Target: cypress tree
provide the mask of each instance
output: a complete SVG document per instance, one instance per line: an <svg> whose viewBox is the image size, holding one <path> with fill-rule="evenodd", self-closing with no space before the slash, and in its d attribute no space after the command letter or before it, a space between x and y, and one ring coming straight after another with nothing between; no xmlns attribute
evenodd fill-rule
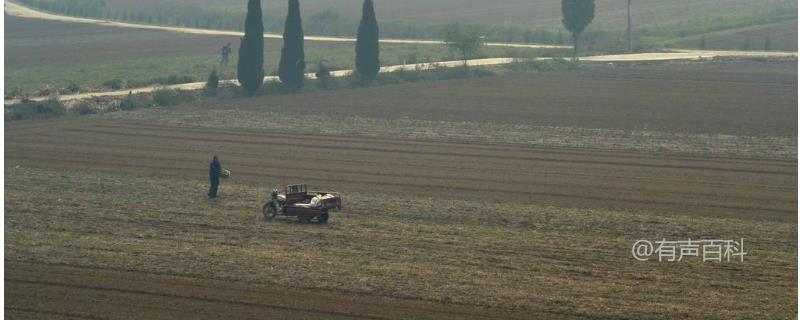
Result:
<svg viewBox="0 0 800 320"><path fill-rule="evenodd" d="M290 88L302 88L304 81L305 60L304 51L304 38L300 13L299 0L289 0L289 7L287 15L283 37L284 44L281 53L281 57L279 65L279 76L281 81Z"/></svg>
<svg viewBox="0 0 800 320"><path fill-rule="evenodd" d="M373 79L378 73L380 68L379 55L380 51L379 44L379 29L376 18L372 0L365 0L363 4L362 17L357 33L356 52L356 68L358 73L364 80L369 81Z"/></svg>
<svg viewBox="0 0 800 320"><path fill-rule="evenodd" d="M562 0L562 11L563 17L562 22L565 28L572 33L573 43L573 59L577 59L577 54L579 38L581 34L592 21L595 15L595 0Z"/></svg>
<svg viewBox="0 0 800 320"><path fill-rule="evenodd" d="M250 94L258 93L263 83L264 74L263 63L264 42L263 37L263 32L262 13L260 0L249 0L247 14L245 22L245 34L241 41L241 45L239 51L238 70L238 79L244 91Z"/></svg>

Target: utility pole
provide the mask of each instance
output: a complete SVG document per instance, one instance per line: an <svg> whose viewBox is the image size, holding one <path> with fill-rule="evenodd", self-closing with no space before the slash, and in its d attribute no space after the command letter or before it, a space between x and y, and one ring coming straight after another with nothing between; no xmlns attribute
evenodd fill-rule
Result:
<svg viewBox="0 0 800 320"><path fill-rule="evenodd" d="M628 47L628 51L631 52L633 51L632 34L632 27L631 8L631 4L632 0L628 0L627 5L627 33Z"/></svg>

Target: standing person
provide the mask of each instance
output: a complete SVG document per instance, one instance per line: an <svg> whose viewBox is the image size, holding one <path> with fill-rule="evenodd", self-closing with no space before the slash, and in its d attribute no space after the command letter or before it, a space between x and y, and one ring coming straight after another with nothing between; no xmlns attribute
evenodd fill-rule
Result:
<svg viewBox="0 0 800 320"><path fill-rule="evenodd" d="M220 176L222 171L222 167L217 155L214 155L209 167L210 182L211 184L210 189L208 194L209 198L216 198L219 184L220 180Z"/></svg>
<svg viewBox="0 0 800 320"><path fill-rule="evenodd" d="M232 52L231 48L231 44L229 41L222 49L221 54L220 68L227 66L228 64L228 58L231 52Z"/></svg>

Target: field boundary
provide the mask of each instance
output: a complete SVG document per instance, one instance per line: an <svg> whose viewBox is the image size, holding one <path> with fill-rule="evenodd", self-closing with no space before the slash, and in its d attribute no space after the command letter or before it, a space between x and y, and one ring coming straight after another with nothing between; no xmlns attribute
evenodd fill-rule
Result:
<svg viewBox="0 0 800 320"><path fill-rule="evenodd" d="M688 50L674 50L670 52L639 53L610 55L599 55L578 58L578 61L611 63L618 62L651 62L681 60L710 60L723 57L768 58L798 58L798 52L769 51L771 52L753 51ZM152 86L130 89L112 91L83 93L57 96L58 100L65 101L79 100L91 98L112 97L125 96L129 94L147 93L162 89L185 90L202 90L207 82L194 82L181 84L162 86ZM460 67L464 65L464 60L445 61L385 66L380 68L379 73L387 73L401 71L420 71L433 70L439 68L449 68ZM474 59L467 60L467 65L472 67L487 66L495 66L527 61L542 61L562 59L558 58L542 57L528 59L512 58L496 58ZM331 77L346 77L351 75L355 70L338 70L329 72ZM20 103L22 99L6 99L3 103L7 106ZM220 80L220 85L239 85L237 80ZM270 82L279 81L279 76L266 76L263 82ZM44 101L52 97L31 97L28 101ZM306 79L317 79L315 73L306 73Z"/></svg>

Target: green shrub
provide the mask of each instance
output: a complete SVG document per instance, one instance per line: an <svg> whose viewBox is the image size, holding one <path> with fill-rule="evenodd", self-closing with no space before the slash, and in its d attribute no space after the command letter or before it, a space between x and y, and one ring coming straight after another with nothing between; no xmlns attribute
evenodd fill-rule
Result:
<svg viewBox="0 0 800 320"><path fill-rule="evenodd" d="M214 92L219 88L219 78L216 67L214 67L210 73L207 80L205 88L209 91Z"/></svg>
<svg viewBox="0 0 800 320"><path fill-rule="evenodd" d="M221 99L232 99L241 97L243 94L242 88L238 85L227 83L222 83L216 92L216 96Z"/></svg>
<svg viewBox="0 0 800 320"><path fill-rule="evenodd" d="M139 88L148 86L152 84L153 79L147 80L136 80L128 79L126 82L126 88L131 89Z"/></svg>
<svg viewBox="0 0 800 320"><path fill-rule="evenodd" d="M54 97L54 98L47 99L36 104L36 111L38 114L53 115L62 115L66 113L66 108L61 101Z"/></svg>
<svg viewBox="0 0 800 320"><path fill-rule="evenodd" d="M131 89L135 88L139 88L153 85L157 84L166 85L179 84L195 82L195 78L185 75L169 75L171 76L159 77L153 78L145 80L128 80L125 87Z"/></svg>
<svg viewBox="0 0 800 320"><path fill-rule="evenodd" d="M324 65L324 64L321 60L318 64L317 69L315 73L316 77L321 80L324 78L329 78L330 76L330 68Z"/></svg>
<svg viewBox="0 0 800 320"><path fill-rule="evenodd" d="M339 78L327 77L317 78L319 79L315 82L317 89L328 90L335 90L340 89L346 86L346 81Z"/></svg>
<svg viewBox="0 0 800 320"><path fill-rule="evenodd" d="M163 84L166 85L176 84L191 83L196 81L193 77L186 75L171 75L166 77L162 77L154 79L153 83Z"/></svg>
<svg viewBox="0 0 800 320"><path fill-rule="evenodd" d="M284 94L291 93L295 91L287 86L282 82L278 81L271 81L263 83L262 92L266 94Z"/></svg>
<svg viewBox="0 0 800 320"><path fill-rule="evenodd" d="M490 76L496 74L492 71L484 68L475 68L465 69L462 67L440 67L434 66L434 68L429 70L400 70L387 73L380 73L375 79L375 83L379 85L396 84L410 82L432 81L439 80L460 79L464 78ZM353 82L354 85L363 85L363 82L359 81L355 74Z"/></svg>
<svg viewBox="0 0 800 320"><path fill-rule="evenodd" d="M90 102L88 101L81 101L77 103L77 104L74 108L75 112L76 112L81 115L96 114L98 113L98 108Z"/></svg>
<svg viewBox="0 0 800 320"><path fill-rule="evenodd" d="M575 70L579 68L579 64L566 59L548 59L544 60L524 60L505 65L504 68L513 71L558 71Z"/></svg>
<svg viewBox="0 0 800 320"><path fill-rule="evenodd" d="M103 83L103 86L107 87L114 90L119 90L123 88L124 84L123 80L119 79L112 79Z"/></svg>
<svg viewBox="0 0 800 320"><path fill-rule="evenodd" d="M66 88L69 92L74 93L79 93L81 89L81 87L77 84L74 82L70 82L67 86Z"/></svg>
<svg viewBox="0 0 800 320"><path fill-rule="evenodd" d="M148 94L139 94L135 95L130 92L126 97L120 104L119 108L126 111L135 109L144 108L151 108L154 104L152 95Z"/></svg>
<svg viewBox="0 0 800 320"><path fill-rule="evenodd" d="M171 89L165 88L161 88L154 91L153 96L153 101L156 105L161 106L174 106L183 103L192 101L196 100L193 92L181 90Z"/></svg>
<svg viewBox="0 0 800 320"><path fill-rule="evenodd" d="M9 91L6 91L5 94L5 98L8 99L13 99L15 98L23 95L21 88L19 86L15 86L14 88Z"/></svg>
<svg viewBox="0 0 800 320"><path fill-rule="evenodd" d="M56 98L52 98L41 101L36 101L24 102L13 106L9 106L10 111L5 113L6 120L18 120L40 118L49 118L64 115L67 113L66 108L63 103Z"/></svg>

